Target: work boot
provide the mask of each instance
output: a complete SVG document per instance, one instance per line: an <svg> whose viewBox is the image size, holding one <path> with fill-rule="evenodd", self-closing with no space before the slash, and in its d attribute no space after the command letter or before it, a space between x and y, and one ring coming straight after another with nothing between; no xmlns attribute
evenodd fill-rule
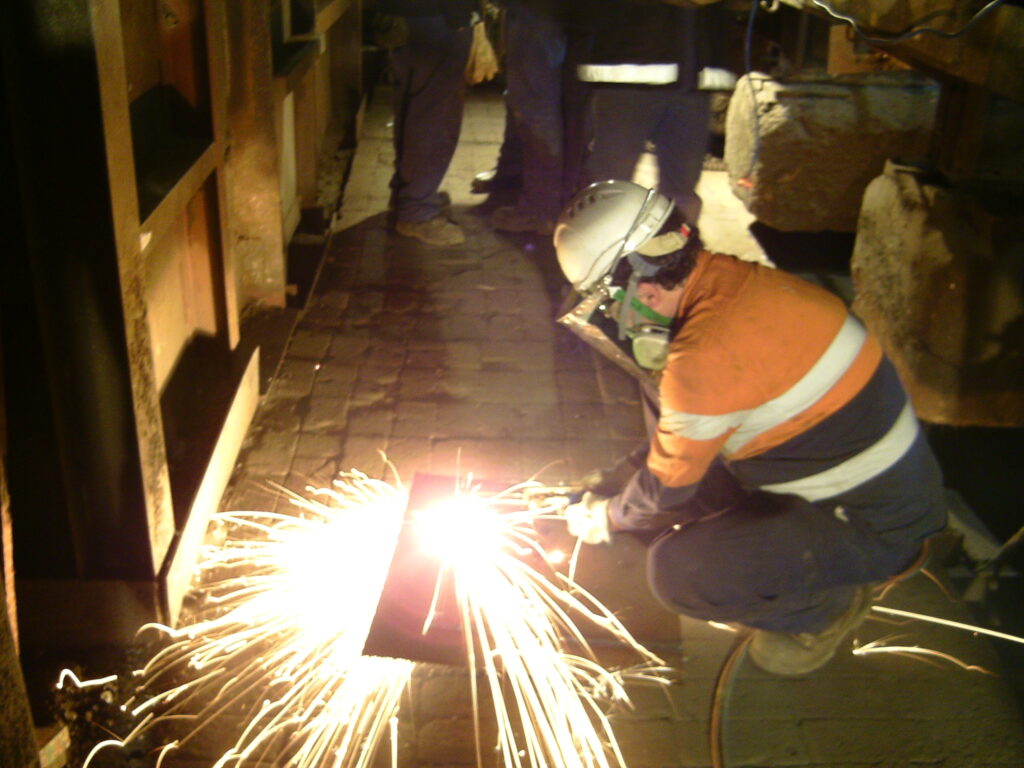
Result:
<svg viewBox="0 0 1024 768"><path fill-rule="evenodd" d="M388 203L387 218L387 227L389 231L396 231L396 226L398 219L398 213L394 194L393 193ZM450 194L446 191L442 190L437 193L440 205L440 215L446 218L450 218L452 211L452 203Z"/></svg>
<svg viewBox="0 0 1024 768"><path fill-rule="evenodd" d="M522 180L520 176L513 176L499 175L496 168L476 174L471 183L471 192L475 194L490 194L499 191L511 190L520 188Z"/></svg>
<svg viewBox="0 0 1024 768"><path fill-rule="evenodd" d="M860 585L856 589L849 606L823 630L817 633L799 633L793 634L760 630L755 631L748 650L749 656L761 670L780 675L802 675L813 671L825 665L834 655L839 645L848 634L859 626L870 611L873 598L873 588L869 585Z"/></svg>
<svg viewBox="0 0 1024 768"><path fill-rule="evenodd" d="M423 221L404 221L400 220L395 223L395 231L399 234L407 237L414 238L428 245L442 247L456 246L465 242L465 235L461 227L449 221L442 215L437 216Z"/></svg>
<svg viewBox="0 0 1024 768"><path fill-rule="evenodd" d="M500 231L520 233L534 233L540 235L552 235L555 223L553 219L548 219L525 212L514 206L504 206L496 209L492 215L491 222L493 227Z"/></svg>

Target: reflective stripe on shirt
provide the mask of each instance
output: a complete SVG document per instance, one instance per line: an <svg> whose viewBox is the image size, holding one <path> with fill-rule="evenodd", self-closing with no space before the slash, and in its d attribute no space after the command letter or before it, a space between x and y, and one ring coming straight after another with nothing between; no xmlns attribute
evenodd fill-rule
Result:
<svg viewBox="0 0 1024 768"><path fill-rule="evenodd" d="M725 444L726 454L733 454L754 437L794 417L822 397L842 378L858 355L867 337L865 329L853 316L847 315L845 321L827 349L805 375L784 393L755 408L716 415L704 415L675 411L663 406L660 421L661 428L675 435L693 440L708 440L716 438L731 429L738 429Z"/></svg>
<svg viewBox="0 0 1024 768"><path fill-rule="evenodd" d="M679 66L675 63L664 64L582 64L577 67L577 76L582 82L657 85L665 85L678 81Z"/></svg>
<svg viewBox="0 0 1024 768"><path fill-rule="evenodd" d="M737 430L726 442L725 449L727 454L735 454L750 440L762 433L779 425L800 413L827 393L847 372L859 353L867 337L864 327L852 316L848 314L842 326L827 349L807 373L786 392L748 412Z"/></svg>
<svg viewBox="0 0 1024 768"><path fill-rule="evenodd" d="M739 425L749 411L740 411L719 415L707 415L691 414L672 410L663 405L659 421L659 427L665 431L683 438L694 440L709 440L718 437L727 431Z"/></svg>
<svg viewBox="0 0 1024 768"><path fill-rule="evenodd" d="M850 490L875 477L897 462L911 447L919 433L919 426L912 408L908 402L888 432L874 444L842 463L816 474L786 482L761 486L761 490L773 493L797 495L811 502L831 497Z"/></svg>

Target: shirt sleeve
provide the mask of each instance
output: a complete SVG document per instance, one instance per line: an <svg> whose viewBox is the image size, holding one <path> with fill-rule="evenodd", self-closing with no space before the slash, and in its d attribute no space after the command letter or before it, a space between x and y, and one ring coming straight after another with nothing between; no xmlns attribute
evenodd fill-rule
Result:
<svg viewBox="0 0 1024 768"><path fill-rule="evenodd" d="M701 516L700 511L696 510L693 498L698 486L694 484L682 487L670 487L663 484L645 465L636 472L621 493L610 500L609 517L613 530L631 531L642 530L657 530Z"/></svg>
<svg viewBox="0 0 1024 768"><path fill-rule="evenodd" d="M742 421L747 407L756 397L741 374L742 369L731 352L720 345L711 345L710 351L699 344L688 344L680 340L670 359L659 389L659 416L645 464L634 476L620 495L611 500L609 511L611 525L621 530L646 530L655 529L706 516L710 512L693 498L708 469L721 453L728 439Z"/></svg>

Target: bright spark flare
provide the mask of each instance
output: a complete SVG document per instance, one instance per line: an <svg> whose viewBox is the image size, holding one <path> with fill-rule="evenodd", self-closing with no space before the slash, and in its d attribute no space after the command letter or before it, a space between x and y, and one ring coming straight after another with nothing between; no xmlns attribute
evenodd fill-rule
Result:
<svg viewBox="0 0 1024 768"><path fill-rule="evenodd" d="M162 724L181 719L192 724L187 734L161 749L160 760L172 745L179 749L215 721L220 727L241 724L235 743L215 762L215 768L282 764L299 768L360 768L368 765L406 686L413 665L410 661L361 656L362 650L383 584L404 509L404 495L389 485L355 472L341 476L333 489L310 489L316 499L292 498L300 513L232 512L216 516L230 531L223 545L205 548L199 569L204 577L199 592L203 605L200 621L177 629L154 624L143 627L164 633L171 642L134 675L134 694L121 708L142 721L126 738L99 743L87 757L85 768L104 747L125 746Z"/></svg>
<svg viewBox="0 0 1024 768"><path fill-rule="evenodd" d="M482 666L488 681L499 730L500 749L506 768L534 765L605 767L623 763L610 723L601 706L602 701L629 702L621 676L601 667L574 618L579 616L634 650L652 668L664 663L635 641L623 625L601 603L566 576L555 572L554 581L540 574L522 558L531 553L548 560L532 524L544 513L523 504L522 487L485 500L473 497L459 499L446 523L430 517L436 508L429 510L427 534L432 542L439 529L448 529L447 541L453 541L454 527L466 524L464 515L471 509L475 519L463 530L473 531L470 540L458 543L454 556L444 561L440 578L452 578L466 636L471 667ZM561 511L556 503L545 514L558 518ZM501 692L507 686L511 703ZM517 723L522 732L521 742L516 735ZM568 650L571 644L579 649L575 653Z"/></svg>
<svg viewBox="0 0 1024 768"><path fill-rule="evenodd" d="M60 673L56 687L59 690L63 689L66 682L70 681L78 689L101 686L116 681L118 676L114 675L84 681L80 680L75 673L70 670L65 669Z"/></svg>
<svg viewBox="0 0 1024 768"><path fill-rule="evenodd" d="M970 632L977 633L1009 641L1024 644L1024 637L1020 637L978 626L913 612L874 605L871 610L881 613L929 622Z"/></svg>
<svg viewBox="0 0 1024 768"><path fill-rule="evenodd" d="M967 663L948 653L933 649L912 645L895 645L887 644L899 638L893 637L877 639L862 646L855 646L852 650L852 655L861 656L872 654L885 653L908 656L919 656L935 658L951 663L967 671L974 671L990 675L995 674L984 667Z"/></svg>
<svg viewBox="0 0 1024 768"><path fill-rule="evenodd" d="M408 499L403 490L354 472L342 474L331 489L307 489L312 498L291 496L298 513L236 512L217 515L229 532L224 544L203 551L200 619L178 629L148 624L171 641L131 677L135 693L120 707L140 721L125 738L102 741L90 751L83 768L103 749L128 746L147 733L157 738L156 726L187 722L186 734L159 746L158 764L210 725L240 725L235 741L212 768L283 766L290 768L366 768L381 741L390 735L392 764L397 765L397 712L414 664L406 660L362 656ZM538 573L523 556L532 553L549 562L532 525L536 517L559 517L557 506L539 505L523 496L528 484L485 499L469 489L447 503L422 512L415 519L425 547L443 559L438 583L450 578L462 620L469 667L484 672L498 726L498 745L506 768L541 765L557 768L607 768L624 765L604 705L627 700L623 674L600 666L577 622L579 618L635 651L643 662L630 675L647 682L666 682L662 662L639 644L609 610L565 575ZM470 674L475 712L481 695ZM67 673L80 686L106 683L109 679L83 683ZM477 752L483 753L477 723Z"/></svg>

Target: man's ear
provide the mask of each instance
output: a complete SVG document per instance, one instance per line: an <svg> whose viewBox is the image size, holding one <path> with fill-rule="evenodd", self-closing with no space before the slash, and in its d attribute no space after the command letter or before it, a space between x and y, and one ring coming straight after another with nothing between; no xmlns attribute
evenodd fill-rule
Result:
<svg viewBox="0 0 1024 768"><path fill-rule="evenodd" d="M661 285L655 282L641 282L637 288L637 294L645 304L653 304L660 301L664 294L664 290Z"/></svg>

